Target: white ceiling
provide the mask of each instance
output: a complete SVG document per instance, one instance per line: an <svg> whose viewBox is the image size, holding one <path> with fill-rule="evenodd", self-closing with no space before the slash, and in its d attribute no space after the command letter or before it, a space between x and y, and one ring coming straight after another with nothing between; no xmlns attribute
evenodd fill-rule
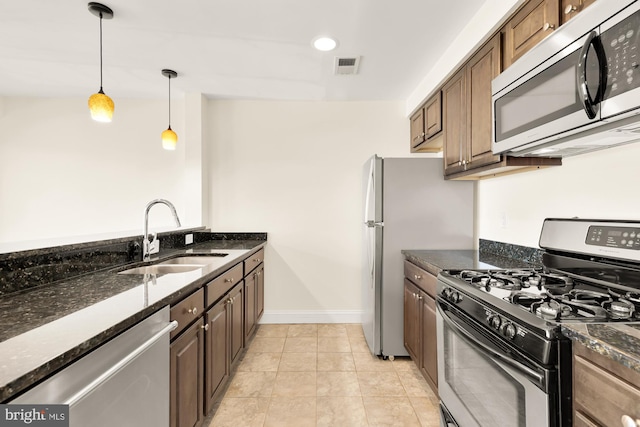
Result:
<svg viewBox="0 0 640 427"><path fill-rule="evenodd" d="M115 19L103 21L104 58L104 91L113 98L160 98L166 96L167 79L161 75L161 69L169 68L178 72L179 78L172 81L172 95L180 96L186 92L202 93L210 98L236 98L302 100L405 100L485 0L103 0L104 4L113 9ZM0 96L88 96L99 89L99 19L88 11L86 0L1 0L0 5ZM361 55L360 72L354 76L333 76L334 57ZM340 45L333 52L323 53L312 49L311 40L319 35L330 35L338 39Z"/></svg>

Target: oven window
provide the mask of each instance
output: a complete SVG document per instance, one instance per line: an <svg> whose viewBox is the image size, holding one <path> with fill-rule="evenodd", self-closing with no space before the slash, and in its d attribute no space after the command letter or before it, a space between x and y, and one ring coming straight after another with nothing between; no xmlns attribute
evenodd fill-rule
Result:
<svg viewBox="0 0 640 427"><path fill-rule="evenodd" d="M506 373L489 358L445 327L444 332L444 376L447 383L479 425L488 427L503 426L526 427L526 413L525 390L523 386Z"/></svg>

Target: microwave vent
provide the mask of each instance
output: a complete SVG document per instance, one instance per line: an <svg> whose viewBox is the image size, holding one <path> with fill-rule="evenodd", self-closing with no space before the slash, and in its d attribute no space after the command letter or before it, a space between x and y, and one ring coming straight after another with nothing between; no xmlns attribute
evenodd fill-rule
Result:
<svg viewBox="0 0 640 427"><path fill-rule="evenodd" d="M358 72L360 60L361 56L357 56L353 57L335 57L335 61L334 72L335 75L350 75L357 74Z"/></svg>

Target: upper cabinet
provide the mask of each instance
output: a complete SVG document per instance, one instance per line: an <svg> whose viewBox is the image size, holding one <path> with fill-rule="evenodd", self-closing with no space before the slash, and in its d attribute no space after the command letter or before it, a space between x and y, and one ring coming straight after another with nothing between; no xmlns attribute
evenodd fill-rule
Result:
<svg viewBox="0 0 640 427"><path fill-rule="evenodd" d="M564 24L572 18L579 13L585 8L595 2L595 0L562 0L561 5L561 23Z"/></svg>
<svg viewBox="0 0 640 427"><path fill-rule="evenodd" d="M411 152L439 152L442 148L442 140L437 137L441 134L442 128L442 111L441 92L439 91L434 95L410 118L411 124Z"/></svg>
<svg viewBox="0 0 640 427"><path fill-rule="evenodd" d="M504 45L503 60L505 69L552 32L560 25L560 0L531 0L511 18L503 28L504 40Z"/></svg>
<svg viewBox="0 0 640 427"><path fill-rule="evenodd" d="M502 173L561 164L561 159L533 158L516 158L503 155L494 155L491 149L492 133L491 80L501 72L501 41L500 34L496 34L466 63L464 67L445 84L442 90L443 96L444 148L444 174L446 179L477 179Z"/></svg>

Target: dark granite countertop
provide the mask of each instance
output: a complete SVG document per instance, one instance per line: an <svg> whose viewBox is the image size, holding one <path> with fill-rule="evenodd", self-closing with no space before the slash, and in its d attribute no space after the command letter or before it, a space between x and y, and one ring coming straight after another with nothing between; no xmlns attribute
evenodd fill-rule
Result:
<svg viewBox="0 0 640 427"><path fill-rule="evenodd" d="M475 250L403 250L406 259L422 268L435 276L442 270L455 269L453 270L472 269L479 270L488 269L535 267L538 265L520 260Z"/></svg>
<svg viewBox="0 0 640 427"><path fill-rule="evenodd" d="M573 340L582 344L591 350L611 359L635 371L640 372L640 323L627 324L613 323L606 324L568 324L562 325L562 333Z"/></svg>
<svg viewBox="0 0 640 427"><path fill-rule="evenodd" d="M109 269L82 275L3 296L0 300L0 402L6 401L12 396L68 364L163 307L179 300L189 294L251 253L266 245L266 240L226 240L222 238L191 245L186 248L163 251L161 259L183 255L204 255L225 252L224 262L190 272L153 276L134 275L116 274L122 270L141 263L120 264ZM157 261L161 258L156 256L151 262Z"/></svg>

